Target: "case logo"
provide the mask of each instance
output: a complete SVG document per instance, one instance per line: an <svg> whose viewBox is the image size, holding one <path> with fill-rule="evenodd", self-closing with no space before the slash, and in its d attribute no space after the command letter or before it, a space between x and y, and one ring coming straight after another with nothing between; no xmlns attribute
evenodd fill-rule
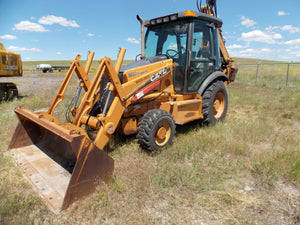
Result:
<svg viewBox="0 0 300 225"><path fill-rule="evenodd" d="M151 76L150 81L152 82L156 80L170 71L170 67L166 67L164 68L155 74Z"/></svg>

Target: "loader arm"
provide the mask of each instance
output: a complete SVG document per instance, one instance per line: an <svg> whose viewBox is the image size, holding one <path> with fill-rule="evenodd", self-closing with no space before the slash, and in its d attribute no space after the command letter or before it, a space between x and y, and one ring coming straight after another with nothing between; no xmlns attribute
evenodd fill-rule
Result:
<svg viewBox="0 0 300 225"><path fill-rule="evenodd" d="M81 103L76 111L76 114L72 121L73 124L79 127L83 125L86 125L94 129L98 130L94 143L98 148L103 149L118 126L125 109L132 104L135 95L144 88L153 85L154 82L162 78L168 74L170 75L174 66L172 60L168 60L152 64L147 66L147 72L141 76L138 76L122 84L118 76L119 71L125 54L125 49L121 48L117 62L115 67L114 67L110 58L105 57L99 61L100 65L95 75L90 87L83 97ZM107 105L101 114L98 114L97 117L89 115L90 112L97 99L96 97L102 80L103 74L108 81L107 86L109 93L106 99L106 105ZM114 96L111 105L108 107L110 96Z"/></svg>
<svg viewBox="0 0 300 225"><path fill-rule="evenodd" d="M90 79L89 81L88 75L93 58L95 53L94 52L90 52L88 58L85 68L83 68L83 66L80 60L81 56L77 55L75 59L71 62L71 65L67 73L67 74L61 84L59 89L56 94L48 110L48 114L53 115L54 111L57 106L64 98L65 93L68 85L75 71L79 79L80 83L80 84L85 90L86 91L88 90L91 84Z"/></svg>

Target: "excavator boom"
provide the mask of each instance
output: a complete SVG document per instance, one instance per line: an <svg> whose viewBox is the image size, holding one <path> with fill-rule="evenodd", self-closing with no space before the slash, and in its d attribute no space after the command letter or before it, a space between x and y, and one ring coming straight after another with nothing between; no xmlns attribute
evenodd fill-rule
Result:
<svg viewBox="0 0 300 225"><path fill-rule="evenodd" d="M234 59L230 57L227 50L225 46L225 41L223 37L221 28L218 28L219 45L221 56L223 59L222 66L221 64L222 72L224 72L228 77L230 82L234 81L237 73L238 72L238 68L237 65L233 65ZM199 12L200 11L203 13L205 13L212 16L217 16L216 1L217 0L207 0L207 4L202 6L200 4L200 8L198 5Z"/></svg>

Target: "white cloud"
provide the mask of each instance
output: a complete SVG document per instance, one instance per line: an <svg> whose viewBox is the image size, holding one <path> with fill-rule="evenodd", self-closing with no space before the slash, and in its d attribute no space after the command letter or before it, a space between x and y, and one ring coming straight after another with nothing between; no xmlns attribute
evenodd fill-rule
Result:
<svg viewBox="0 0 300 225"><path fill-rule="evenodd" d="M0 36L0 39L12 40L16 39L16 36L7 34L6 35Z"/></svg>
<svg viewBox="0 0 300 225"><path fill-rule="evenodd" d="M95 36L94 34L90 33L89 33L86 35L90 37Z"/></svg>
<svg viewBox="0 0 300 225"><path fill-rule="evenodd" d="M272 50L268 48L262 48L260 51L260 52L264 53L268 53L273 51Z"/></svg>
<svg viewBox="0 0 300 225"><path fill-rule="evenodd" d="M300 39L294 39L296 40L292 40L285 42L284 43L284 44L289 45L295 45L300 44Z"/></svg>
<svg viewBox="0 0 300 225"><path fill-rule="evenodd" d="M295 33L300 32L300 28L299 27L295 27L292 25L286 25L281 27L279 26L270 26L266 28L266 31L270 32L276 30L288 31L288 32L292 34Z"/></svg>
<svg viewBox="0 0 300 225"><path fill-rule="evenodd" d="M135 38L128 37L126 40L131 43L138 44L141 42Z"/></svg>
<svg viewBox="0 0 300 225"><path fill-rule="evenodd" d="M57 55L61 55L63 53L59 52L56 52Z"/></svg>
<svg viewBox="0 0 300 225"><path fill-rule="evenodd" d="M241 24L244 26L246 26L248 28L252 27L257 23L255 21L245 17L246 16L242 16L241 18L242 20Z"/></svg>
<svg viewBox="0 0 300 225"><path fill-rule="evenodd" d="M255 49L251 49L241 50L240 53L265 53L273 51L272 50L268 48L263 48L259 50Z"/></svg>
<svg viewBox="0 0 300 225"><path fill-rule="evenodd" d="M243 32L239 40L242 40L248 42L259 42L271 44L275 44L277 39L281 39L282 37L282 35L277 33L272 33L264 32L260 30L256 30L246 33Z"/></svg>
<svg viewBox="0 0 300 225"><path fill-rule="evenodd" d="M37 52L41 52L41 50L37 48L29 48L21 47L13 46L9 46L7 49L11 51L17 51L15 52L24 51L28 51Z"/></svg>
<svg viewBox="0 0 300 225"><path fill-rule="evenodd" d="M250 53L254 53L258 50L252 49L247 49L245 50L241 50L240 53L243 54Z"/></svg>
<svg viewBox="0 0 300 225"><path fill-rule="evenodd" d="M283 11L278 11L278 16L284 16L289 14Z"/></svg>
<svg viewBox="0 0 300 225"><path fill-rule="evenodd" d="M238 45L235 44L227 46L227 49L236 49L243 48L243 46L242 45Z"/></svg>
<svg viewBox="0 0 300 225"><path fill-rule="evenodd" d="M271 32L271 31L280 29L280 26L270 26L266 28L266 31Z"/></svg>
<svg viewBox="0 0 300 225"><path fill-rule="evenodd" d="M300 57L300 51L296 52L293 53L298 57Z"/></svg>
<svg viewBox="0 0 300 225"><path fill-rule="evenodd" d="M58 24L65 27L72 27L76 28L80 27L76 22L75 20L67 20L67 19L63 17L59 17L52 15L47 15L49 16L44 16L39 19L38 21L40 24L49 25Z"/></svg>
<svg viewBox="0 0 300 225"><path fill-rule="evenodd" d="M300 32L300 28L296 27L294 27L291 25L286 25L280 28L282 29L280 30L287 31L290 33L293 33Z"/></svg>
<svg viewBox="0 0 300 225"><path fill-rule="evenodd" d="M223 34L224 39L235 38L236 40L236 32L229 32L231 33L224 31Z"/></svg>
<svg viewBox="0 0 300 225"><path fill-rule="evenodd" d="M269 54L274 52L275 51L268 48L257 49L249 48L250 49L246 49L238 51L231 51L229 50L231 55L235 56L236 57L248 57L263 58L265 56L269 56Z"/></svg>
<svg viewBox="0 0 300 225"><path fill-rule="evenodd" d="M14 25L13 31L14 30L22 30L26 31L41 32L46 32L50 30L45 29L42 25L35 23L33 23L29 21L22 21L19 23Z"/></svg>

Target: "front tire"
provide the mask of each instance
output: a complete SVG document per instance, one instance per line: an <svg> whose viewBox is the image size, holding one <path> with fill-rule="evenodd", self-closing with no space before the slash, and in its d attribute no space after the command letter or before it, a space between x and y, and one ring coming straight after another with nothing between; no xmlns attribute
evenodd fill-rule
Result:
<svg viewBox="0 0 300 225"><path fill-rule="evenodd" d="M213 125L217 123L215 122L222 121L225 119L227 113L228 103L228 93L227 88L223 81L216 81L211 84L205 91L203 95L202 112L204 117L203 122L206 125Z"/></svg>
<svg viewBox="0 0 300 225"><path fill-rule="evenodd" d="M166 146L171 144L175 135L175 129L176 125L171 114L166 111L159 109L152 109L145 113L145 114L141 119L140 123L138 124L137 135L138 142L143 149L150 152L155 152L162 148L166 147Z"/></svg>

